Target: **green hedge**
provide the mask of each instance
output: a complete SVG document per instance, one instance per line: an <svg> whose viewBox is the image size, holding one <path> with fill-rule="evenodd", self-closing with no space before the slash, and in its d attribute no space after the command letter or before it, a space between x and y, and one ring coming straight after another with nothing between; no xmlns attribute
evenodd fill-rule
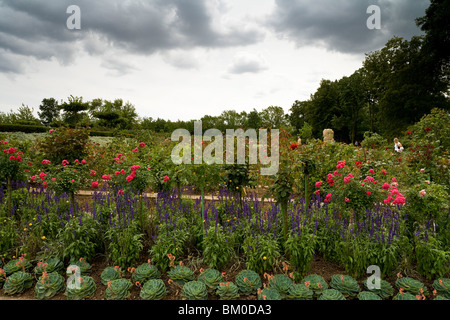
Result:
<svg viewBox="0 0 450 320"><path fill-rule="evenodd" d="M0 124L0 132L12 132L35 133L42 133L47 132L52 128L43 126L35 125L31 125L11 124ZM105 137L109 136L113 136L115 135L113 131L91 131L89 136L101 136Z"/></svg>

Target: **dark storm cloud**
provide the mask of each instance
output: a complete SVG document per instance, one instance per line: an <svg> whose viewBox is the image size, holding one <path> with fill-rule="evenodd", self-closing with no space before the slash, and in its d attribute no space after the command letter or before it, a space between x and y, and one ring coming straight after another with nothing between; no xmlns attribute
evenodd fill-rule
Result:
<svg viewBox="0 0 450 320"><path fill-rule="evenodd" d="M243 30L237 27L217 28L210 8L211 0L163 0L145 1L99 0L95 1L81 0L39 1L11 0L0 0L0 51L0 59L3 51L22 56L29 56L42 60L57 59L63 63L70 63L81 49L93 55L100 55L112 48L124 50L131 53L148 55L158 52L174 49L189 49L197 47L214 48L247 45L260 41L264 34L258 30ZM65 10L71 5L78 5L81 10L81 30L68 30L65 24L69 16Z"/></svg>
<svg viewBox="0 0 450 320"><path fill-rule="evenodd" d="M279 36L294 41L298 46L309 45L316 45L324 47L329 50L347 53L364 53L380 49L392 36L398 36L408 39L412 36L421 34L420 30L415 24L415 18L424 16L426 9L429 5L429 0L320 0L313 1L304 0L275 0L275 11L269 16L269 25ZM381 30L371 30L367 28L367 19L372 15L366 11L370 5L377 5L381 11Z"/></svg>

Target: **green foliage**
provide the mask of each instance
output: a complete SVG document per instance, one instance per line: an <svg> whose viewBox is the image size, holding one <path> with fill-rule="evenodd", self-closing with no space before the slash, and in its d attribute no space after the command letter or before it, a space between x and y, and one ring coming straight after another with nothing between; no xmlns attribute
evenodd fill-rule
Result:
<svg viewBox="0 0 450 320"><path fill-rule="evenodd" d="M260 277L259 274L252 270L248 269L238 272L240 273L236 276L235 283L239 289L240 292L244 295L249 295L253 293L256 293L257 290L262 287L262 282Z"/></svg>
<svg viewBox="0 0 450 320"><path fill-rule="evenodd" d="M55 129L38 142L38 155L45 155L47 159L53 163L57 163L61 164L64 159L71 163L76 159L82 159L86 157L87 153L87 146L89 142L89 130L85 128L78 128L72 129L70 128L60 127Z"/></svg>
<svg viewBox="0 0 450 320"><path fill-rule="evenodd" d="M311 269L311 263L314 257L316 242L317 244L317 239L311 234L304 229L300 234L291 235L285 243L285 251L286 255L289 259L290 264L295 268L295 272L296 278L300 278L302 276Z"/></svg>
<svg viewBox="0 0 450 320"><path fill-rule="evenodd" d="M421 282L417 280L410 277L400 277L396 280L395 284L397 288L402 290L406 293L409 293L414 295L422 295L422 294L426 296L428 295L428 290L426 286Z"/></svg>
<svg viewBox="0 0 450 320"><path fill-rule="evenodd" d="M160 278L161 274L157 267L156 266L151 264L151 260L149 259L147 263L144 263L138 266L134 271L132 277L132 279L134 283L138 282L142 284L143 284L149 280L153 279L157 279Z"/></svg>
<svg viewBox="0 0 450 320"><path fill-rule="evenodd" d="M197 281L203 282L206 286L208 290L209 293L213 293L217 288L220 283L224 281L224 277L223 276L217 269L209 268L205 270L201 269Z"/></svg>
<svg viewBox="0 0 450 320"><path fill-rule="evenodd" d="M119 266L112 267L110 266L108 267L106 267L102 272L100 276L101 280L101 282L103 285L107 285L109 281L110 282L122 278L123 274Z"/></svg>
<svg viewBox="0 0 450 320"><path fill-rule="evenodd" d="M400 292L394 296L392 300L418 300L418 298L414 295L410 293L406 292Z"/></svg>
<svg viewBox="0 0 450 320"><path fill-rule="evenodd" d="M183 285L187 282L195 280L195 276L193 272L190 268L183 265L183 264L179 264L170 269L172 270L170 270L166 275L176 283L182 286Z"/></svg>
<svg viewBox="0 0 450 320"><path fill-rule="evenodd" d="M219 226L215 227L211 226L207 231L203 239L203 256L206 263L212 268L221 268L225 266L230 260L234 252L232 246L232 242L228 240L227 236L224 234L223 229Z"/></svg>
<svg viewBox="0 0 450 320"><path fill-rule="evenodd" d="M53 297L59 293L64 291L66 286L65 285L65 280L63 276L56 272L46 273L45 271L39 278L36 284L35 289L34 296L38 299L49 299Z"/></svg>
<svg viewBox="0 0 450 320"><path fill-rule="evenodd" d="M284 300L288 295L289 293L291 288L294 284L293 280L291 278L284 274L277 274L273 276L268 276L268 288L272 288L276 290L281 296Z"/></svg>
<svg viewBox="0 0 450 320"><path fill-rule="evenodd" d="M431 182L425 183L425 176L421 182L413 186L405 193L408 200L405 206L405 210L411 215L411 218L420 223L425 220L427 221L431 219L438 220L445 214L449 201L449 194L445 186Z"/></svg>
<svg viewBox="0 0 450 320"><path fill-rule="evenodd" d="M9 276L16 272L21 271L25 272L26 271L32 268L32 263L22 256L18 258L20 259L14 259L9 261L3 268L3 269L6 274L6 276Z"/></svg>
<svg viewBox="0 0 450 320"><path fill-rule="evenodd" d="M448 299L450 299L450 279L446 278L441 278L437 279L433 282L432 287L436 290L438 294Z"/></svg>
<svg viewBox="0 0 450 320"><path fill-rule="evenodd" d="M190 300L206 300L208 297L208 291L205 284L203 282L197 281L189 281L183 285L182 292L181 292L183 299Z"/></svg>
<svg viewBox="0 0 450 320"><path fill-rule="evenodd" d="M54 257L55 258L49 258L39 262L38 263L34 269L35 276L38 277L42 276L42 275L44 271L50 274L51 273L55 272L60 274L64 272L64 265L62 261L58 258Z"/></svg>
<svg viewBox="0 0 450 320"><path fill-rule="evenodd" d="M158 238L155 244L151 247L150 251L151 259L160 270L165 271L169 268L170 264L170 259L167 257L170 255L182 255L184 248L189 236L186 231L182 230L175 230L168 233L170 234L160 233Z"/></svg>
<svg viewBox="0 0 450 320"><path fill-rule="evenodd" d="M394 290L394 289L390 283L385 280L381 279L380 280L380 289L376 289L376 288L370 290L366 279L363 283L363 285L365 289L370 291L379 296L383 299L387 299L393 296Z"/></svg>
<svg viewBox="0 0 450 320"><path fill-rule="evenodd" d="M7 277L6 278L6 274L4 270L0 268L0 289L2 289Z"/></svg>
<svg viewBox="0 0 450 320"><path fill-rule="evenodd" d="M93 278L85 275L80 277L79 279L74 279L74 282L68 283L65 293L64 293L69 300L82 300L90 298L93 296L97 288L95 282Z"/></svg>
<svg viewBox="0 0 450 320"><path fill-rule="evenodd" d="M450 272L450 251L442 249L444 248L437 239L430 235L427 242L419 240L416 240L415 250L417 262L417 269L419 273L423 275L428 279L432 279L437 277L441 277Z"/></svg>
<svg viewBox="0 0 450 320"><path fill-rule="evenodd" d="M350 276L346 275L338 274L336 274L331 277L330 287L334 289L339 290L344 296L349 297L356 297L359 292L361 291L360 287L355 279Z"/></svg>
<svg viewBox="0 0 450 320"><path fill-rule="evenodd" d="M361 291L357 296L358 300L382 300L382 298L376 294L372 292L368 291Z"/></svg>
<svg viewBox="0 0 450 320"><path fill-rule="evenodd" d="M278 257L281 255L278 244L277 240L272 237L272 235L262 235L255 237L250 235L245 238L242 247L243 251L246 256L246 267L258 273L261 273L272 270Z"/></svg>
<svg viewBox="0 0 450 320"><path fill-rule="evenodd" d="M328 289L328 284L323 277L317 274L310 274L302 279L300 283L302 283L309 287L314 293L314 296L317 297L321 295L323 291Z"/></svg>
<svg viewBox="0 0 450 320"><path fill-rule="evenodd" d="M167 294L167 290L164 283L161 279L151 279L144 283L142 287L140 292L140 296L142 300L160 300L166 296Z"/></svg>
<svg viewBox="0 0 450 320"><path fill-rule="evenodd" d="M143 238L144 234L140 233L139 225L135 220L131 224L126 227L109 228L106 233L106 237L109 241L108 247L109 251L109 257L115 265L125 268L129 267L135 264L138 259L143 248Z"/></svg>
<svg viewBox="0 0 450 320"><path fill-rule="evenodd" d="M121 278L123 279L118 279L110 281L107 283L107 287L105 291L104 296L107 300L125 300L129 298L131 294L130 290L132 286L132 284L130 280L129 279L125 279Z"/></svg>
<svg viewBox="0 0 450 320"><path fill-rule="evenodd" d="M79 257L83 257L89 260L93 257L99 244L98 240L99 222L87 214L80 214L79 217L71 216L69 222L65 224L64 228L61 229L57 238L62 242L64 248L63 255L63 260L67 259L71 261L78 259Z"/></svg>
<svg viewBox="0 0 450 320"><path fill-rule="evenodd" d="M278 291L274 288L269 287L262 289L258 289L257 296L258 300L281 300L282 298L282 297Z"/></svg>
<svg viewBox="0 0 450 320"><path fill-rule="evenodd" d="M368 132L364 132L364 139L361 143L361 145L365 148L375 148L383 146L385 144L385 140L382 136L375 132L366 131Z"/></svg>
<svg viewBox="0 0 450 320"><path fill-rule="evenodd" d="M345 296L339 291L335 289L327 289L323 291L323 293L319 296L318 300L346 300Z"/></svg>
<svg viewBox="0 0 450 320"><path fill-rule="evenodd" d="M72 261L66 271L66 273L68 276L73 274L75 271L75 275L76 274L78 270L81 275L87 275L91 274L92 270L92 265L83 258L81 258L73 263Z"/></svg>
<svg viewBox="0 0 450 320"><path fill-rule="evenodd" d="M311 288L310 290L310 285L306 285L305 283L300 283L296 284L294 283L289 289L287 296L288 299L297 300L312 300L314 296L314 292Z"/></svg>
<svg viewBox="0 0 450 320"><path fill-rule="evenodd" d="M239 298L240 296L239 292L239 288L233 282L229 282L223 283L222 281L217 287L216 293L220 298L220 300L235 300Z"/></svg>
<svg viewBox="0 0 450 320"><path fill-rule="evenodd" d="M7 277L5 282L3 286L4 293L8 295L12 295L22 293L26 290L32 287L33 283L33 276L29 273L21 271L18 271Z"/></svg>

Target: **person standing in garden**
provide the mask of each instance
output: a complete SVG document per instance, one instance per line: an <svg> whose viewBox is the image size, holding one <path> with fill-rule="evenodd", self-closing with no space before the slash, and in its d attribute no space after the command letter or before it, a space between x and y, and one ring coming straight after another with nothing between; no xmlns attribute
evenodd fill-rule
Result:
<svg viewBox="0 0 450 320"><path fill-rule="evenodd" d="M404 148L403 147L401 143L399 142L398 138L394 138L394 148L396 152L402 152Z"/></svg>

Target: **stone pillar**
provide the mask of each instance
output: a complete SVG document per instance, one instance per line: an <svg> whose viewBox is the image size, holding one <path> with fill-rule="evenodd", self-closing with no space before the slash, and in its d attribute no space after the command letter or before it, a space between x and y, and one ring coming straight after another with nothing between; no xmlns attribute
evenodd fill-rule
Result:
<svg viewBox="0 0 450 320"><path fill-rule="evenodd" d="M331 129L324 129L323 134L323 141L326 143L330 143L335 142L334 137L334 131Z"/></svg>

